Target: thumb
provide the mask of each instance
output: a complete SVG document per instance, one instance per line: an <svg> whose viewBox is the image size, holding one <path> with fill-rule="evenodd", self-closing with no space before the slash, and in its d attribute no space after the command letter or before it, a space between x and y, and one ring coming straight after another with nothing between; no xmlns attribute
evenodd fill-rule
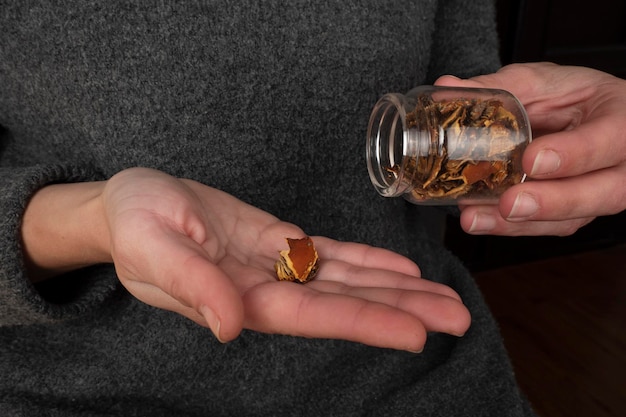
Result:
<svg viewBox="0 0 626 417"><path fill-rule="evenodd" d="M181 282L180 292L176 295L182 300L183 304L188 304L196 311L201 314L203 319L218 339L223 342L235 339L243 329L244 315L244 309L240 294L230 278L221 268L208 260L204 254L191 255L180 269L177 280Z"/></svg>
<svg viewBox="0 0 626 417"><path fill-rule="evenodd" d="M116 266L120 279L124 285L135 297L149 305L178 313L202 325L208 326L220 341L228 341L237 337L243 328L244 310L240 294L230 278L221 268L211 261L204 248L183 234L172 232L167 236L160 235L158 239L146 239L140 254L136 252L132 260L116 259Z"/></svg>

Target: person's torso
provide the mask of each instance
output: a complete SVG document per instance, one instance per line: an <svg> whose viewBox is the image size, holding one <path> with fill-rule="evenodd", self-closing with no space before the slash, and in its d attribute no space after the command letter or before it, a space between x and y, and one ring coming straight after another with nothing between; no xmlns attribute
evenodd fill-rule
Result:
<svg viewBox="0 0 626 417"><path fill-rule="evenodd" d="M353 205L352 196L371 190L364 161L364 136L371 107L383 92L407 90L425 80L437 2L368 1L317 2L303 1L184 2L169 5L145 1L122 6L115 2L74 2L48 6L18 2L2 6L0 45L0 125L11 131L0 161L4 166L75 162L92 164L109 176L128 166L148 166L213 185L276 214L289 217L292 212L326 210L330 197L339 205ZM306 221L296 215L291 220Z"/></svg>

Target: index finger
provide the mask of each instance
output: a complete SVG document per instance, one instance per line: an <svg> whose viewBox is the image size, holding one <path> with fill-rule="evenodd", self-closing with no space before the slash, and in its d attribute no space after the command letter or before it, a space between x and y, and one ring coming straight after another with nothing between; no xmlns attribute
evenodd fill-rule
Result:
<svg viewBox="0 0 626 417"><path fill-rule="evenodd" d="M593 93L599 84L606 81L607 77L612 79L616 78L596 70L582 67L563 66L545 62L539 63L513 64L502 67L496 73L481 75L467 79L459 79L453 76L442 76L435 83L436 85L480 88L503 89L515 95L523 104L531 117L536 104L541 111L544 102L561 108L584 101L583 99Z"/></svg>
<svg viewBox="0 0 626 417"><path fill-rule="evenodd" d="M321 236L317 236L312 238L316 246L320 259L334 259L365 268L393 271L416 277L421 277L421 271L418 265L408 258L392 251L363 244L348 242L342 242Z"/></svg>
<svg viewBox="0 0 626 417"><path fill-rule="evenodd" d="M623 210L626 205L626 165L596 171L583 175L553 180L529 181L515 186L505 192L500 198L499 207L502 217L512 222L516 222L532 220L568 220L614 214Z"/></svg>
<svg viewBox="0 0 626 417"><path fill-rule="evenodd" d="M622 120L608 115L600 115L571 130L567 130L540 137L530 143L525 151L522 162L524 170L531 177L544 179L549 178L559 178L576 176L611 167L616 166L626 161L626 119Z"/></svg>

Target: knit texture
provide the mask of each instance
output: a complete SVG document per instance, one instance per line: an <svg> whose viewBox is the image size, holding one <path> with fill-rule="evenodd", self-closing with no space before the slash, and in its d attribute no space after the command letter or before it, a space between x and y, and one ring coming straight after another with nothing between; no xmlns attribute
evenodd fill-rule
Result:
<svg viewBox="0 0 626 417"><path fill-rule="evenodd" d="M271 1L109 2L0 1L0 319L0 414L4 416L235 416L350 415L507 416L533 415L517 388L495 324L467 270L427 232L423 211L399 199L379 198L369 181L363 158L365 130L372 106L383 93L407 91L444 73L467 76L490 72L498 67L493 5L488 1ZM309 234L382 246L412 257L420 264L425 278L449 284L460 293L473 315L473 326L462 339L434 333L420 356L335 340L313 340L245 331L233 342L220 345L207 330L177 315L142 304L121 288L110 265L86 268L36 286L29 283L20 253L19 228L25 205L37 189L51 183L100 180L130 166L147 166L214 186L303 228Z"/></svg>

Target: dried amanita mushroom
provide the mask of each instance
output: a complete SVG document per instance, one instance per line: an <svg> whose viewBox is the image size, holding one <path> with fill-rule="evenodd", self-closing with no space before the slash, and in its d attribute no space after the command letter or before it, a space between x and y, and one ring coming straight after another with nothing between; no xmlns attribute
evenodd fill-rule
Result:
<svg viewBox="0 0 626 417"><path fill-rule="evenodd" d="M459 198L469 193L478 194L517 183L521 180L521 174L513 173L512 164L519 164L523 147L519 123L516 117L504 107L500 100L458 99L435 102L427 97L421 97L416 110L405 115L408 127L429 126L432 150L427 156L420 156L408 159L403 167L397 165L387 168L388 175L396 177L400 176L400 170L404 171L404 180L413 184L412 195L417 200L437 198Z"/></svg>
<svg viewBox="0 0 626 417"><path fill-rule="evenodd" d="M307 237L300 239L285 238L289 246L289 250L283 250L279 252L280 258L274 265L278 280L285 281L292 281L300 283L305 283L315 278L318 268L319 258L311 237Z"/></svg>

